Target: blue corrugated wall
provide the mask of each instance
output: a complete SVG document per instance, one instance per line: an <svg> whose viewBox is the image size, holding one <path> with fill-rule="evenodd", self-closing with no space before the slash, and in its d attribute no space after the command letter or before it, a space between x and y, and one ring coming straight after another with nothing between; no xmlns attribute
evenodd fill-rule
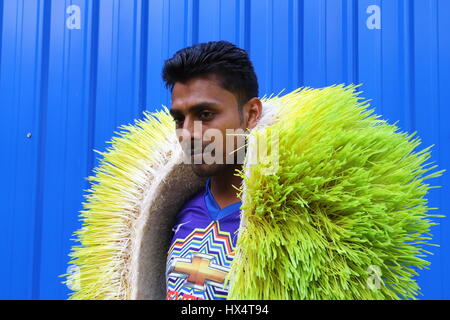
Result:
<svg viewBox="0 0 450 320"><path fill-rule="evenodd" d="M435 144L433 159L441 168L450 169L450 0L127 0L0 0L0 129L2 182L0 187L1 213L0 252L0 299L65 299L69 291L57 276L66 272L72 233L81 226L77 216L88 184L85 178L99 162L93 149L103 151L119 125L132 123L145 110L155 110L170 103L168 92L163 86L160 75L163 61L180 48L199 42L223 39L231 41L249 51L259 77L261 96L303 86L321 87L337 83L362 83L363 94L383 117L391 122L398 121L403 130L418 132L426 146ZM431 230L440 248L432 247L431 269L422 271L419 280L425 299L450 299L450 223L447 217ZM443 187L431 191L430 206L440 208L437 213L450 214L450 172L433 182Z"/></svg>

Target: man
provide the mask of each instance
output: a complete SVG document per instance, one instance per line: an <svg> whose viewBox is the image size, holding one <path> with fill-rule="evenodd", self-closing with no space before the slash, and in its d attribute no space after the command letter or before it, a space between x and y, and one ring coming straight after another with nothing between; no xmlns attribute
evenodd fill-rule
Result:
<svg viewBox="0 0 450 320"><path fill-rule="evenodd" d="M77 233L80 244L73 247L67 283L75 290L70 299L388 299L414 299L421 292L414 276L430 263L424 259L422 245L427 243L435 215L429 214L425 196L431 187L423 181L438 176L443 172L428 172L429 147L415 154L420 142L377 117L357 95L356 86L335 85L319 89L300 88L282 96L259 100L256 77L245 52L225 41L202 44L179 51L164 66L163 77L172 91L172 109L149 114L115 138L90 181L94 181L82 213L84 224ZM247 144L232 143L232 148L219 148L232 137L233 143L246 129ZM243 149L246 153L243 163L236 158ZM193 162L186 165L183 156ZM264 145L270 151L265 156Z"/></svg>
<svg viewBox="0 0 450 320"><path fill-rule="evenodd" d="M242 132L254 128L262 112L262 104L258 96L258 83L252 64L246 52L228 41L218 41L198 44L181 50L165 62L163 76L167 87L171 88L172 100L170 112L175 121L180 142L185 146L184 150L193 161L192 168L195 174L201 177L208 177L205 187L187 202L176 217L172 240L168 255L167 270L167 299L225 299L227 294L226 278L233 257L240 217L240 202L235 187L240 185L243 179L234 174L242 165L238 158L238 152L229 152L227 134L231 129ZM221 147L213 149L212 153L217 161L205 163L205 151L213 141ZM234 151L243 146L237 142L240 136L235 136L233 141ZM215 140L210 139L207 133L216 130Z"/></svg>

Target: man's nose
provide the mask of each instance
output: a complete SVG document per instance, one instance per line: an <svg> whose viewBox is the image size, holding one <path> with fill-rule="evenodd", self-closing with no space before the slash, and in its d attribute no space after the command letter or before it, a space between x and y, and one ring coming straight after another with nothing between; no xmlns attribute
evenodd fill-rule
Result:
<svg viewBox="0 0 450 320"><path fill-rule="evenodd" d="M183 141L196 140L201 140L202 138L202 122L200 121L196 121L192 118L190 117L185 117L184 122L183 120L183 125L178 136L181 143Z"/></svg>

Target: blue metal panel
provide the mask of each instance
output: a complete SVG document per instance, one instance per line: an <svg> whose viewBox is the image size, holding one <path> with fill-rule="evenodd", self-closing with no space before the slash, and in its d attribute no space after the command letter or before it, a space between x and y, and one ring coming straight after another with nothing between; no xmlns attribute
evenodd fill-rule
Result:
<svg viewBox="0 0 450 320"><path fill-rule="evenodd" d="M18 298L31 296L34 270L34 258L38 250L35 239L36 214L39 210L38 204L41 194L36 189L39 183L40 176L38 170L40 163L40 153L41 149L39 132L40 122L39 110L34 107L39 105L40 77L41 73L40 62L42 58L39 38L43 35L38 32L38 26L42 26L42 21L37 13L41 9L38 3L33 3L26 7L22 2L4 1L1 6L4 12L10 12L2 15L2 40L0 90L1 126L0 132L2 148L1 161L0 165L3 170L3 182L0 190L2 203L1 215L3 231L0 236L0 247L3 253L0 265L0 271L3 276L0 285L0 297ZM28 139L29 133L33 135Z"/></svg>
<svg viewBox="0 0 450 320"><path fill-rule="evenodd" d="M447 112L447 118L441 118L440 112L445 112L446 106L440 98L440 94L447 95L450 88L450 82L440 82L439 76L443 70L438 70L443 67L448 70L448 57L450 53L448 43L449 29L439 29L437 16L440 10L449 9L448 1L414 1L414 57L414 85L413 98L414 102L411 111L414 116L414 130L417 130L426 145L436 144L432 160L448 170L450 162L441 161L449 152L448 125L444 121L450 120ZM435 242L442 244L439 249L433 251L437 254L431 259L432 265L432 271L423 273L419 283L423 286L425 295L427 292L430 298L437 298L441 297L450 298L450 292L447 272L450 252L448 232L450 228L449 219L445 219L440 228L434 228ZM448 200L444 198L448 191L450 186L448 173L445 177L437 179L437 182L445 188L432 193L430 199L431 206L442 208L443 213L448 206ZM446 50L440 52L440 41L447 41ZM440 63L440 59L447 59L447 67L444 61Z"/></svg>
<svg viewBox="0 0 450 320"><path fill-rule="evenodd" d="M222 39L231 41L248 50L259 78L261 96L291 90L299 86L321 87L337 83L364 83L360 88L379 114L405 131L417 131L425 145L436 144L432 160L445 170L450 168L450 110L446 107L450 97L450 2L446 0L139 0L130 1L109 0L0 0L0 140L2 147L0 166L4 170L1 190L3 231L0 236L1 264L0 299L65 299L69 291L57 276L66 271L72 233L80 227L78 215L88 185L85 179L99 162L93 149L103 151L119 126L141 116L143 110L154 110L170 103L170 96L161 79L162 63L177 50L194 43ZM450 262L450 221L447 217L431 230L440 248L431 248L431 270L421 270L419 280L425 299L450 299L450 275L445 271ZM450 187L450 174L433 181L443 188L431 190L430 206L440 208L437 213L450 213L450 200L446 195Z"/></svg>
<svg viewBox="0 0 450 320"><path fill-rule="evenodd" d="M439 107L439 134L437 143L439 150L435 157L439 164L448 170L450 167L450 149L449 145L450 137L450 128L449 124L450 116L450 108L448 108L448 101L450 101L450 40L449 32L450 28L450 20L447 15L450 11L450 1L439 0L438 5L437 16L438 40L439 44L436 49L439 63L438 70L438 98L437 103ZM441 245L440 251L434 259L434 267L427 277L429 288L427 298L436 297L441 298L450 299L450 275L447 268L450 264L450 224L449 219L445 219L435 233L437 237L435 241ZM450 177L448 171L446 176L439 179L439 184L444 187L437 194L439 200L438 204L441 211L447 214L450 213L450 201L448 195L450 184Z"/></svg>
<svg viewBox="0 0 450 320"><path fill-rule="evenodd" d="M43 17L49 27L42 43L47 58L42 67L45 71L41 95L46 96L40 107L43 111L41 119L42 123L41 139L42 141L40 173L41 177L38 188L42 194L39 203L40 211L36 214L37 226L35 266L32 299L46 298L54 300L69 291L57 282L62 281L56 277L67 267L58 257L68 253L69 246L65 237L71 234L77 226L76 221L68 212L81 210L82 194L74 190L86 188L83 176L89 172L89 164L87 160L89 114L88 109L89 67L88 34L80 31L88 27L88 19L81 20L78 28L68 29L66 9L72 4L68 1L41 1L44 8ZM85 2L78 2L81 11L90 14Z"/></svg>

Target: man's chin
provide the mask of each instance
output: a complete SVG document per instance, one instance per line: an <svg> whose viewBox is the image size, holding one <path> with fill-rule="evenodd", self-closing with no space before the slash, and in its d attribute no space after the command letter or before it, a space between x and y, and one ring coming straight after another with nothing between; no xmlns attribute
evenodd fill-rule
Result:
<svg viewBox="0 0 450 320"><path fill-rule="evenodd" d="M213 176L224 169L225 166L220 164L192 164L192 169L195 174L200 177L208 177Z"/></svg>

